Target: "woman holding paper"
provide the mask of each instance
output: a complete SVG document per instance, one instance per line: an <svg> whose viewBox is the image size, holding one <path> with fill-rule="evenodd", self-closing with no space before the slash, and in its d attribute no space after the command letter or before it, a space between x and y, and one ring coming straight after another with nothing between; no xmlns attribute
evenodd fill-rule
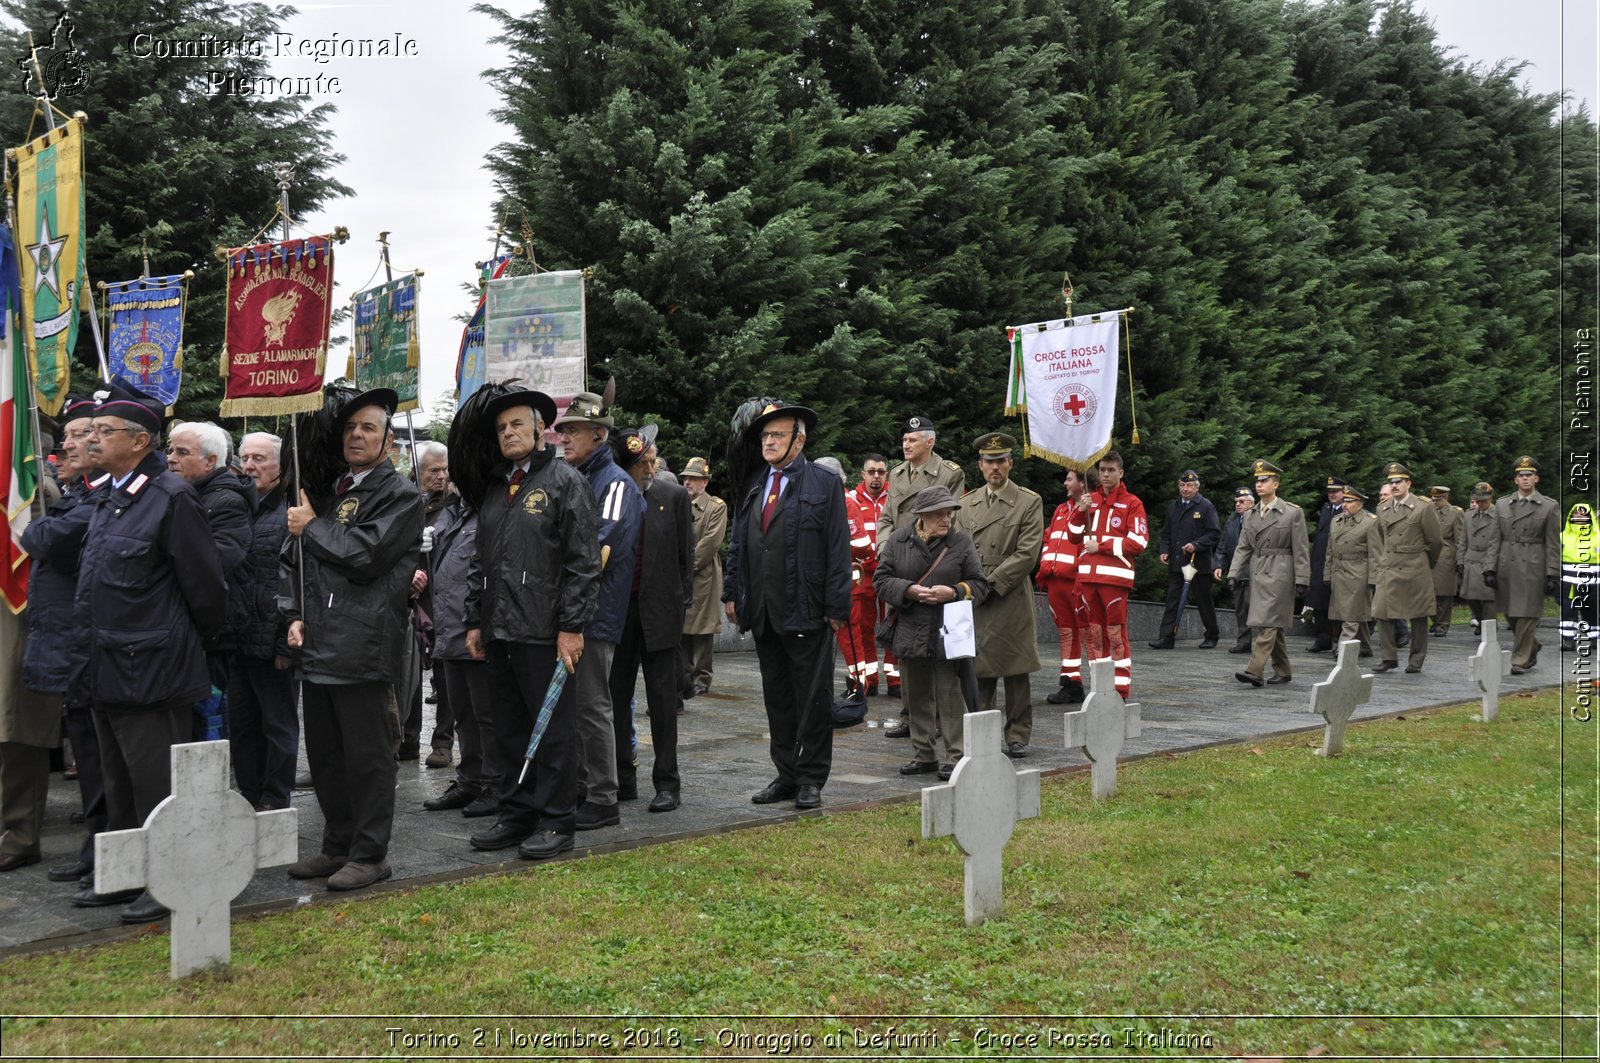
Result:
<svg viewBox="0 0 1600 1063"><path fill-rule="evenodd" d="M961 507L945 486L922 489L912 506L915 523L895 529L881 548L873 583L880 602L893 607L893 634L887 641L901 661L903 698L909 712L913 759L899 770L906 776L937 771L940 778L948 779L962 753L964 703L955 660L946 659L942 631L945 605L959 601L981 603L990 590L970 534L953 527L954 511ZM938 762L933 738L942 731L947 753L945 763Z"/></svg>

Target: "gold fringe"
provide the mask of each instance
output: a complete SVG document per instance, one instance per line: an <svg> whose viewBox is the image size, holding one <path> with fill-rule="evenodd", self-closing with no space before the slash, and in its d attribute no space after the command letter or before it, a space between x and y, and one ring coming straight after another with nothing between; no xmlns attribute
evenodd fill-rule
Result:
<svg viewBox="0 0 1600 1063"><path fill-rule="evenodd" d="M1100 448L1084 463L1030 443L1024 443L1024 456L1042 458L1065 468L1083 473L1093 469L1101 458L1113 448L1112 443L1108 440L1107 444Z"/></svg>
<svg viewBox="0 0 1600 1063"><path fill-rule="evenodd" d="M223 417L273 416L314 411L321 408L324 402L323 391L321 387L306 395L283 397L252 397L223 399L218 414Z"/></svg>

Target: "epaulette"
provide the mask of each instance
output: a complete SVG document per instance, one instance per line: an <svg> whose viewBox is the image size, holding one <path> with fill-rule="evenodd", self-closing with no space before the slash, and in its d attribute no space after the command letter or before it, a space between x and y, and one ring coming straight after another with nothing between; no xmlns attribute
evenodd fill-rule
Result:
<svg viewBox="0 0 1600 1063"><path fill-rule="evenodd" d="M945 459L944 464L946 467L957 471L963 471L961 466L957 463L949 459Z"/></svg>
<svg viewBox="0 0 1600 1063"><path fill-rule="evenodd" d="M140 473L125 489L125 493L131 497L137 495L142 488L149 482L149 478L146 474Z"/></svg>

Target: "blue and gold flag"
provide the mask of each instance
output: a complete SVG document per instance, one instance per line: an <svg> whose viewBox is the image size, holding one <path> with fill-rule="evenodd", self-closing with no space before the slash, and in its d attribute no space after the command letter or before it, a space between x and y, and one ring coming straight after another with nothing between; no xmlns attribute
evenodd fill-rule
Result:
<svg viewBox="0 0 1600 1063"><path fill-rule="evenodd" d="M418 281L413 274L358 293L354 297L353 379L361 390L383 387L394 389L399 399L397 413L418 409L420 357L417 329L416 303L418 292Z"/></svg>
<svg viewBox="0 0 1600 1063"><path fill-rule="evenodd" d="M83 226L85 197L82 130L78 120L72 120L16 150L16 240L24 252L20 255L23 330L41 412L53 415L59 413L65 401L70 373L70 360L76 341L84 272Z"/></svg>
<svg viewBox="0 0 1600 1063"><path fill-rule="evenodd" d="M170 411L177 400L181 384L182 352L186 297L185 279L181 274L110 283L107 287L106 301L109 320L108 357L112 374L133 384L146 394L158 398Z"/></svg>

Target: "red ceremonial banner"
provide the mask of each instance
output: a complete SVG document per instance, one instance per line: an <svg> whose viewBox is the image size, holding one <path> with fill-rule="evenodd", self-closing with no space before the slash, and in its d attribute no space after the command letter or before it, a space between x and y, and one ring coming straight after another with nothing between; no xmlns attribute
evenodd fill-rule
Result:
<svg viewBox="0 0 1600 1063"><path fill-rule="evenodd" d="M329 236L319 236L228 251L228 292L225 349L220 363L226 383L221 416L268 416L316 410L323 405L322 384L329 335L333 281L333 250Z"/></svg>

